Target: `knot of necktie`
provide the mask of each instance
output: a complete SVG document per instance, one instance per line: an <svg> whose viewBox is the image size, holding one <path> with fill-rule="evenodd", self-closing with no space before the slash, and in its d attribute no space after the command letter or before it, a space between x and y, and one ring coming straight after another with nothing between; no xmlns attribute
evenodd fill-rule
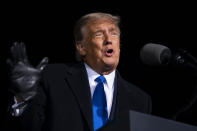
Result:
<svg viewBox="0 0 197 131"><path fill-rule="evenodd" d="M101 75L102 76L97 77L95 80L96 82L101 83L105 83L106 81L105 77Z"/></svg>

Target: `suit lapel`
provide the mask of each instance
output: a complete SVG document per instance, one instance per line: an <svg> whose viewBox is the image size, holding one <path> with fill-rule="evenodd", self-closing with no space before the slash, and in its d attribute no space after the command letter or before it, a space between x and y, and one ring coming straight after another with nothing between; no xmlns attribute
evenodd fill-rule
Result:
<svg viewBox="0 0 197 131"><path fill-rule="evenodd" d="M127 108L128 108L128 106L127 99L128 99L126 94L128 93L125 91L123 86L125 85L122 84L122 80L120 79L122 79L118 73L117 71L117 91L116 95L117 93L116 98L116 104L115 108L116 106L115 112L115 116L119 116L117 115L121 114L121 112Z"/></svg>
<svg viewBox="0 0 197 131"><path fill-rule="evenodd" d="M115 113L116 102L117 96L116 98L117 94L117 71L116 73L114 83L114 87L113 98L111 110L109 118L109 121L112 121L114 119Z"/></svg>
<svg viewBox="0 0 197 131"><path fill-rule="evenodd" d="M91 94L88 79L88 77L84 66L83 63L81 63L75 67L71 67L70 71L69 69L69 74L66 78L66 79L74 93L75 97L76 95L77 100L82 112L84 117L87 121L88 124L90 128L90 130L93 130L92 110L92 107Z"/></svg>
<svg viewBox="0 0 197 131"><path fill-rule="evenodd" d="M129 92L131 93L128 93L127 87L124 83L122 78L121 77L117 71L117 91L116 95L117 93L116 97L115 116L119 116L123 112L127 111L131 109L135 109L135 104L131 102L133 101L132 98L134 97L133 93Z"/></svg>

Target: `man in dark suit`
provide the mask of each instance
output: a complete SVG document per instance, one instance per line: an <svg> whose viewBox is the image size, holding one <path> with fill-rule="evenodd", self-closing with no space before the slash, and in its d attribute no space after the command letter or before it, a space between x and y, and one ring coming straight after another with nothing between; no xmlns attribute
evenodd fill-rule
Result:
<svg viewBox="0 0 197 131"><path fill-rule="evenodd" d="M12 74L16 76L11 80L16 84L17 91L14 91L16 103L13 105L14 113L13 115L18 119L20 127L24 130L29 131L63 131L67 130L72 131L91 131L99 129L117 117L122 111L129 110L135 110L140 112L149 113L151 112L151 99L145 92L124 80L120 75L116 69L119 62L120 50L120 30L118 26L119 22L119 17L104 13L93 13L83 16L77 23L74 31L76 44L75 45L81 62L73 64L50 64L46 66L47 60L45 58L37 68L30 66L27 59L24 45L16 43L12 48L12 53L15 58L15 61L9 61L13 68ZM101 81L97 81L98 78Z"/></svg>

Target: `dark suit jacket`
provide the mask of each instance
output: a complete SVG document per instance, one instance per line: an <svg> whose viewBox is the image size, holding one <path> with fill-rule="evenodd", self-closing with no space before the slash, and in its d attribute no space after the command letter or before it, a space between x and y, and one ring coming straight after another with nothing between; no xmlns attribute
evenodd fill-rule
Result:
<svg viewBox="0 0 197 131"><path fill-rule="evenodd" d="M38 92L32 101L29 102L28 106L21 116L18 118L23 129L27 131L38 131L42 130L51 131L93 131L92 108L92 103L90 89L88 81L87 73L85 67L83 63L80 63L71 65L59 64L48 65L43 72L43 78L42 82L38 88ZM123 112L121 111L132 109L140 112L149 113L151 112L151 100L149 96L144 92L138 88L133 85L122 79L118 72L116 72L114 94L112 107L110 117L110 121Z"/></svg>

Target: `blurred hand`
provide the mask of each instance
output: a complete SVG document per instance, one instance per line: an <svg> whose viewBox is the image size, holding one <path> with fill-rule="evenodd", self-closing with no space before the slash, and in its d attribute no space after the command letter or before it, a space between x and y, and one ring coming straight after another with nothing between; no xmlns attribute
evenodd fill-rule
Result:
<svg viewBox="0 0 197 131"><path fill-rule="evenodd" d="M7 60L7 64L8 64L10 68L10 72L11 76L10 76L12 84L13 84L12 89L13 92L17 98L23 101L26 101L32 98L36 95L36 91L37 85L40 79L42 70L43 70L48 63L48 58L46 57L42 59L40 63L37 67L33 67L30 63L27 56L26 51L25 45L23 43L19 43L15 42L11 48L11 58Z"/></svg>

